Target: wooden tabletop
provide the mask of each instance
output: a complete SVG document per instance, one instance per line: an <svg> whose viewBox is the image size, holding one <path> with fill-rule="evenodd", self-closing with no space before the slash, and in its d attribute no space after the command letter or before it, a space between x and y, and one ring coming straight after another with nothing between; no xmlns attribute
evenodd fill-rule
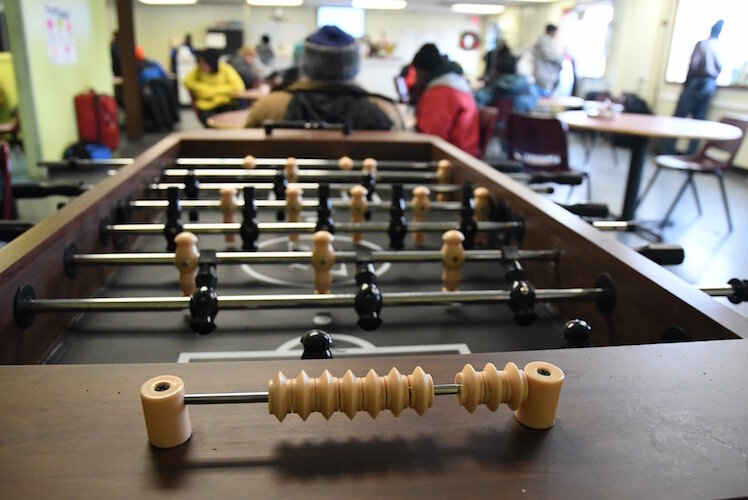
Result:
<svg viewBox="0 0 748 500"><path fill-rule="evenodd" d="M748 373L746 339L719 341L587 349L415 357L182 364L0 366L0 498L82 497L147 498L169 496L235 498L477 497L480 493L495 497L717 498L748 495ZM294 377L302 368L315 377L326 368L339 377L349 368L361 377L371 368L384 375L393 365L406 374L419 364L439 383L449 383L467 361L480 368L489 360L501 368L510 360L522 366L533 359L554 363L566 371L556 425L545 432L522 427L505 405L494 414L482 406L472 415L457 405L454 396L439 396L422 418L409 409L396 419L386 410L374 419L361 412L351 421L341 413L327 421L315 413L304 422L295 414L278 423L263 404L189 406L194 435L186 444L166 451L149 447L138 394L141 383L153 376L171 373L184 379L187 393L267 390L267 381L279 370Z"/></svg>
<svg viewBox="0 0 748 500"><path fill-rule="evenodd" d="M741 130L731 125L710 121L666 116L624 113L617 114L613 119L590 117L584 110L562 112L557 115L558 119L566 123L572 128L659 138L679 138L713 140L728 140L737 138L741 136Z"/></svg>
<svg viewBox="0 0 748 500"><path fill-rule="evenodd" d="M228 111L216 114L207 119L207 123L210 128L223 129L240 129L245 127L250 109L242 109L238 110Z"/></svg>
<svg viewBox="0 0 748 500"><path fill-rule="evenodd" d="M538 107L543 108L549 108L554 110L567 109L573 109L582 108L585 102L582 98L574 96L554 97L548 96L550 97L541 97L538 102Z"/></svg>
<svg viewBox="0 0 748 500"><path fill-rule="evenodd" d="M232 93L231 95L233 98L246 100L253 101L257 100L269 94L269 87L259 87L255 88L247 89L237 92Z"/></svg>

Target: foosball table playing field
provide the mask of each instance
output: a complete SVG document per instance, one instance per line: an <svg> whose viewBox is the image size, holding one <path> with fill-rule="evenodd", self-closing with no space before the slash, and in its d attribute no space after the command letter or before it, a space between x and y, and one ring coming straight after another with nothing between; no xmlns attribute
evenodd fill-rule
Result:
<svg viewBox="0 0 748 500"><path fill-rule="evenodd" d="M738 277L726 283L690 285L536 191L528 175L504 175L437 138L414 134L282 130L266 136L258 131L204 131L171 135L0 250L0 361L20 366L0 366L3 435L0 492L4 496L153 496L170 495L353 497L431 495L455 497L478 493L524 496L612 495L721 497L747 495L748 400L746 396L748 320L719 302L746 300L746 282Z"/></svg>

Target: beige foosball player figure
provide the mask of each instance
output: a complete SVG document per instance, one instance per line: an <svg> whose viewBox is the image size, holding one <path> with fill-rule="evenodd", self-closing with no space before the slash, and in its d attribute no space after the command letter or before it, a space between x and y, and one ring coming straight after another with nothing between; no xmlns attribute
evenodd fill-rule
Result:
<svg viewBox="0 0 748 500"><path fill-rule="evenodd" d="M350 204L351 222L356 223L361 223L365 222L365 215L368 205L367 197L368 191L366 188L360 185L356 185L351 188L349 192L351 199ZM355 243L359 243L362 241L363 237L362 233L358 232L352 234L352 241Z"/></svg>
<svg viewBox="0 0 748 500"><path fill-rule="evenodd" d="M248 155L244 157L242 165L243 165L243 168L250 170L255 168L256 160L255 156L250 155Z"/></svg>
<svg viewBox="0 0 748 500"><path fill-rule="evenodd" d="M452 175L452 166L450 161L446 159L441 159L437 164L437 169L436 173L437 179L438 184L446 184L450 183ZM449 193L439 192L441 193L437 193L437 201L442 202L449 201Z"/></svg>
<svg viewBox="0 0 748 500"><path fill-rule="evenodd" d="M302 197L303 191L302 189L294 186L286 187L285 195L286 201L285 207L287 220L289 222L299 222L303 206L303 201ZM292 245L298 243L299 239L298 233L289 233L289 241Z"/></svg>
<svg viewBox="0 0 748 500"><path fill-rule="evenodd" d="M490 219L491 202L490 193L488 189L484 187L479 187L474 190L473 196L474 198L474 219L476 222L489 221ZM475 242L477 245L485 247L488 243L488 235L484 232L477 232L475 236Z"/></svg>
<svg viewBox="0 0 748 500"><path fill-rule="evenodd" d="M465 261L465 251L462 244L464 240L464 236L460 231L454 230L449 230L443 234L442 238L443 242L441 252L443 267L442 279L443 283L442 291L456 291L460 280L460 270Z"/></svg>
<svg viewBox="0 0 748 500"><path fill-rule="evenodd" d="M334 236L327 231L318 231L314 233L312 240L313 242L311 261L314 271L314 277L315 293L320 294L329 294L331 289L332 277L330 272L335 262L335 254L333 246Z"/></svg>
<svg viewBox="0 0 748 500"><path fill-rule="evenodd" d="M285 168L285 173L288 183L297 183L299 176L299 168L295 157L288 157L286 161Z"/></svg>
<svg viewBox="0 0 748 500"><path fill-rule="evenodd" d="M377 175L377 170L378 162L374 158L368 157L363 160L362 165L362 174L371 174L375 179Z"/></svg>
<svg viewBox="0 0 748 500"><path fill-rule="evenodd" d="M413 218L413 222L426 222L430 208L430 190L424 186L416 186L413 190L412 204ZM413 241L414 245L423 245L425 241L425 234L421 232L413 232Z"/></svg>
<svg viewBox="0 0 748 500"><path fill-rule="evenodd" d="M181 232L175 237L174 241L176 246L174 254L174 263L180 274L179 281L183 296L190 296L194 293L196 286L195 280L198 264L198 260L200 255L196 244L198 239L195 234L188 232Z"/></svg>
<svg viewBox="0 0 748 500"><path fill-rule="evenodd" d="M353 161L350 157L346 156L342 156L338 161L338 166L341 170L345 171L349 171L353 169L354 165Z"/></svg>
<svg viewBox="0 0 748 500"><path fill-rule="evenodd" d="M503 402L507 405L521 424L533 429L548 429L554 425L564 377L563 371L553 364L538 361L529 363L521 370L512 362L507 363L502 371L489 362L479 372L469 363L455 376L453 384L435 384L431 375L418 366L408 375L401 374L395 367L384 377L370 369L365 377L357 377L350 369L341 377L334 377L327 369L317 378L310 377L303 369L295 378L288 378L280 371L268 382L268 392L186 394L184 382L176 376L164 375L149 379L140 387L140 396L149 442L157 448L171 448L181 445L190 438L192 431L187 404L218 404L227 402L268 403L268 412L282 422L289 413L296 413L304 421L313 413L321 413L326 420L339 411L352 420L358 412L364 411L374 418L383 410L388 410L397 418L405 409L411 409L421 416L432 406L435 396L456 395L457 403L472 414L480 404L495 412Z"/></svg>
<svg viewBox="0 0 748 500"><path fill-rule="evenodd" d="M222 188L220 191L220 209L223 215L223 223L234 223L234 216L237 210L237 203L236 190L232 188ZM233 243L235 240L235 235L232 233L225 234L225 243Z"/></svg>

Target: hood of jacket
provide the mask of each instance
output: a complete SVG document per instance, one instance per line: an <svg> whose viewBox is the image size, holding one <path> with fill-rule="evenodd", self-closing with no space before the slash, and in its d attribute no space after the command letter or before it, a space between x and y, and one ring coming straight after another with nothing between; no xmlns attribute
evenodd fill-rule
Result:
<svg viewBox="0 0 748 500"><path fill-rule="evenodd" d="M430 80L426 87L426 89L438 86L444 86L449 87L461 92L472 94L471 88L467 80L460 74L450 72Z"/></svg>

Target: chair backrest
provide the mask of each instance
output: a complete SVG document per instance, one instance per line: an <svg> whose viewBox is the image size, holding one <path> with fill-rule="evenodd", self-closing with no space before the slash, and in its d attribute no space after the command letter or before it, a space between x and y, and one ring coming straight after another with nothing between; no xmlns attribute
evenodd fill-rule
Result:
<svg viewBox="0 0 748 500"><path fill-rule="evenodd" d="M748 130L748 116L740 116L734 115L721 118L720 123L732 125L740 129L742 133L740 137L732 140L712 141L706 141L702 148L696 155L695 161L718 170L725 170L731 167L734 159L737 153L740 148Z"/></svg>
<svg viewBox="0 0 748 500"><path fill-rule="evenodd" d="M541 117L512 113L508 119L506 136L510 157L520 160L529 168L539 168L546 170L564 171L570 169L568 162L568 128L566 124L554 118ZM529 156L553 156L559 159L551 164L541 165L536 162L530 162L523 158Z"/></svg>
<svg viewBox="0 0 748 500"><path fill-rule="evenodd" d="M506 127L508 119L513 109L513 101L509 98L503 97L494 101L491 105L497 108L499 112L496 122L496 129L497 127L496 135L503 137L505 136Z"/></svg>
<svg viewBox="0 0 748 500"><path fill-rule="evenodd" d="M494 134L497 120L499 116L499 109L492 107L486 107L479 109L479 143L477 157L482 159L484 158L490 141Z"/></svg>

